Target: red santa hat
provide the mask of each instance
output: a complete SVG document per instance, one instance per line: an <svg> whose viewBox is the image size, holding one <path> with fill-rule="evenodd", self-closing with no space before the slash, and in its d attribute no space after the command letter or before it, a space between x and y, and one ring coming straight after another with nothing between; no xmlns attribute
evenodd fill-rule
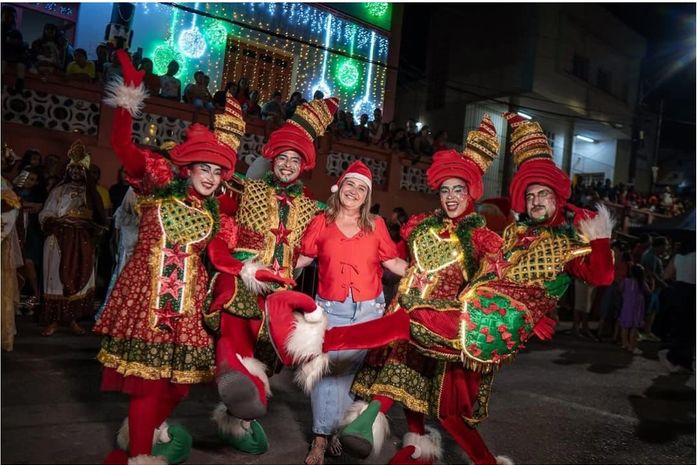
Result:
<svg viewBox="0 0 697 465"><path fill-rule="evenodd" d="M553 160L553 151L539 123L531 120L527 120L514 113L507 112L504 115L513 130L511 137L511 150L515 164L519 167L511 181L509 192L511 200L511 208L516 212L521 213L526 211L525 193L528 186L532 184L539 184L547 186L553 190L557 198L557 207L559 211L564 207L571 194L571 181L567 174L556 166Z"/></svg>
<svg viewBox="0 0 697 465"><path fill-rule="evenodd" d="M336 183L330 187L331 193L335 193L339 190L339 186L347 179L356 179L361 181L367 185L368 189L372 191L372 173L369 167L359 160L355 160L338 179Z"/></svg>
<svg viewBox="0 0 697 465"><path fill-rule="evenodd" d="M496 134L496 130L489 116L485 114L482 119L478 129L468 132L466 148L462 154L452 149L439 151L434 154L432 163L427 172L427 179L430 189L437 190L445 180L455 177L462 179L467 183L469 195L475 200L482 196L483 190L482 177L498 154L499 144Z"/></svg>
<svg viewBox="0 0 697 465"><path fill-rule="evenodd" d="M332 97L327 99L315 100L299 105L291 118L279 129L271 133L268 141L262 149L262 155L267 159L272 160L282 153L291 150L298 152L303 160L303 171L310 170L315 167L316 157L316 152L314 144L314 140L323 134L331 122L338 108L339 102L338 98Z"/></svg>

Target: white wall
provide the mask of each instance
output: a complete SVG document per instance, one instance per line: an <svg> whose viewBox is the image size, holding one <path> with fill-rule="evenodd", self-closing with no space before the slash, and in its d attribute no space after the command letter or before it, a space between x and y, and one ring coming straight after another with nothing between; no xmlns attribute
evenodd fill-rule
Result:
<svg viewBox="0 0 697 465"><path fill-rule="evenodd" d="M571 168L571 175L589 173L604 173L606 179L614 179L614 170L617 148L617 140L613 139L591 143L574 138L573 145Z"/></svg>

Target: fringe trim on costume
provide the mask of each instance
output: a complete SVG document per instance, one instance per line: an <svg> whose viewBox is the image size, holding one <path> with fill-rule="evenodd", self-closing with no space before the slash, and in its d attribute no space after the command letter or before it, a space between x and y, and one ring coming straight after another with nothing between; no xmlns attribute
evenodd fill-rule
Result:
<svg viewBox="0 0 697 465"><path fill-rule="evenodd" d="M229 414L227 408L222 402L217 405L212 414L211 420L215 422L221 432L232 436L235 438L240 438L244 436L248 433L250 422L233 416Z"/></svg>
<svg viewBox="0 0 697 465"><path fill-rule="evenodd" d="M438 461L442 458L442 441L440 433L435 429L429 426L426 426L426 434L422 435L411 432L406 433L403 439L402 447L413 446L415 447L415 451L411 457L415 459Z"/></svg>
<svg viewBox="0 0 697 465"><path fill-rule="evenodd" d="M238 354L236 354L242 364L249 372L251 374L261 380L264 386L267 396L271 397L271 392L270 385L268 377L266 373L267 367L264 363L257 359L253 357L242 357Z"/></svg>
<svg viewBox="0 0 697 465"><path fill-rule="evenodd" d="M144 84L141 83L139 87L134 87L125 85L122 77L118 76L105 85L104 89L106 96L103 101L106 105L117 108L123 108L130 113L132 117L137 118L141 116L142 109L144 108L144 100L149 96Z"/></svg>
<svg viewBox="0 0 697 465"><path fill-rule="evenodd" d="M329 366L330 362L328 354L323 353L308 361L300 365L296 370L294 378L295 382L302 388L305 393L309 395L313 388L319 380L329 372Z"/></svg>
<svg viewBox="0 0 697 465"><path fill-rule="evenodd" d="M271 291L272 287L270 283L260 281L256 279L256 272L264 267L261 263L253 260L246 260L240 273L240 276L248 290L256 295L265 294Z"/></svg>

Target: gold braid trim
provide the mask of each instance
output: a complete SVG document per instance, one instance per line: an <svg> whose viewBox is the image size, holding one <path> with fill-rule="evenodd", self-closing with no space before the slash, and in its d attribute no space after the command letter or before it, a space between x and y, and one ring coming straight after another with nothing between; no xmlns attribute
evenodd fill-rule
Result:
<svg viewBox="0 0 697 465"><path fill-rule="evenodd" d="M488 417L488 406L494 377L493 373L482 374L480 378L479 388L476 400L476 407L473 406L473 413L471 418L463 415L462 418L468 426L473 428L478 425L481 421Z"/></svg>
<svg viewBox="0 0 697 465"><path fill-rule="evenodd" d="M96 359L106 367L114 369L123 376L135 376L146 379L151 380L165 379L169 378L173 383L184 384L195 384L209 382L214 380L215 369L192 371L185 371L173 370L170 368L154 368L138 362L129 362L109 353L102 349Z"/></svg>
<svg viewBox="0 0 697 465"><path fill-rule="evenodd" d="M429 413L428 402L422 400L414 397L404 390L390 385L382 384L375 384L368 390L370 395L385 395L401 403L409 409L415 411L428 415Z"/></svg>

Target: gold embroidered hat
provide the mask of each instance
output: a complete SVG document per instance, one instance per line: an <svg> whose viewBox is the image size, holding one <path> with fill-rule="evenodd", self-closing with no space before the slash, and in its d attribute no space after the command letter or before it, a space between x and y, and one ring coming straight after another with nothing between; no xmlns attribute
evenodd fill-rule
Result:
<svg viewBox="0 0 697 465"><path fill-rule="evenodd" d="M245 133L246 124L243 115L241 107L237 100L231 95L227 93L224 113L215 115L215 134L219 141L223 142L230 147L237 153L241 140Z"/></svg>
<svg viewBox="0 0 697 465"><path fill-rule="evenodd" d="M263 147L262 154L266 159L272 159L284 152L290 150L297 151L303 159L303 170L310 170L315 166L316 156L314 141L317 137L323 135L326 129L331 123L339 105L339 99L335 97L311 101L298 106L293 116L280 128L272 133L267 144Z"/></svg>
<svg viewBox="0 0 697 465"><path fill-rule="evenodd" d="M88 170L90 166L90 155L87 151L86 146L79 140L77 140L71 144L68 153L69 162L66 168L66 170L72 166L78 166L86 170Z"/></svg>

